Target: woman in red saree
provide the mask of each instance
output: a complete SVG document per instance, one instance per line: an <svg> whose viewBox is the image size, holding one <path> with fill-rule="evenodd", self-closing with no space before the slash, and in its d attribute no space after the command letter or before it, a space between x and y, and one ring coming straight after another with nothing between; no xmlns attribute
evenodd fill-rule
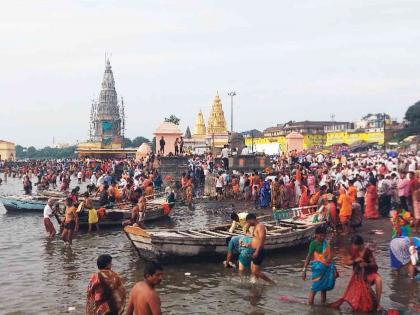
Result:
<svg viewBox="0 0 420 315"><path fill-rule="evenodd" d="M381 276L377 273L378 269L372 250L364 246L364 240L359 234L352 237L352 243L349 255L345 262L348 265L353 265L353 273L343 296L337 301L331 304L330 306L338 309L345 301L349 304L354 312L370 312L381 309L380 302L382 291L382 281ZM371 285L375 285L375 293L371 290Z"/></svg>
<svg viewBox="0 0 420 315"><path fill-rule="evenodd" d="M366 219L377 219L381 216L380 215L377 208L377 196L378 198L376 184L372 182L369 182L368 186L366 187L365 202L365 213L364 215Z"/></svg>
<svg viewBox="0 0 420 315"><path fill-rule="evenodd" d="M118 274L111 270L112 258L110 255L100 255L97 260L98 272L92 275L87 290L86 315L118 315L123 314L125 303L126 291Z"/></svg>
<svg viewBox="0 0 420 315"><path fill-rule="evenodd" d="M299 199L299 207L304 207L309 205L309 203L308 188L306 186L302 185L300 187L301 191L301 195Z"/></svg>

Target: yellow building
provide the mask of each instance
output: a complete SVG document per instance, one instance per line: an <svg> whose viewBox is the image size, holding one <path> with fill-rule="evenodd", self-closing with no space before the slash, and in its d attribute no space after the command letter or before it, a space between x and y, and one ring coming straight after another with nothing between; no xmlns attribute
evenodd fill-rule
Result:
<svg viewBox="0 0 420 315"><path fill-rule="evenodd" d="M0 140L0 160L5 160L12 161L16 160L16 153L15 144L11 142L2 140Z"/></svg>
<svg viewBox="0 0 420 315"><path fill-rule="evenodd" d="M351 145L357 142L375 142L380 145L384 144L384 131L370 131L372 132L362 131L358 132L358 131L353 132L345 131L339 131L337 132L328 132L326 137L326 141L325 146L329 146L337 144L344 144Z"/></svg>
<svg viewBox="0 0 420 315"><path fill-rule="evenodd" d="M339 144L344 144L351 145L358 142L375 142L381 145L384 143L384 131L362 131L358 132L342 131L338 131L336 132L329 132L325 134L303 134L304 138L304 149L308 149ZM284 152L286 149L286 136L279 136L275 137L267 136L253 138L249 137L245 138L245 145L257 152L263 152L273 154L278 150L278 152Z"/></svg>

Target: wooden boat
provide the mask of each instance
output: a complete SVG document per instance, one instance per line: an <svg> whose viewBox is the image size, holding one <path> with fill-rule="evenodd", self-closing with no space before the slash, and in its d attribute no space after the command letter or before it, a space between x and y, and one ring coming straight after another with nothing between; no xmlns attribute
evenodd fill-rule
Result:
<svg viewBox="0 0 420 315"><path fill-rule="evenodd" d="M105 213L105 217L101 219L99 223L100 227L121 227L123 222L131 218L131 210L132 206L126 205L122 206L118 206L110 209L106 209ZM162 205L164 204L155 205L151 205L150 206L148 202L146 209L147 209L144 216L144 222L148 222L160 219L169 215L170 210L164 210L167 208ZM88 211L82 211L78 213L79 219L79 227L83 228L88 226Z"/></svg>
<svg viewBox="0 0 420 315"><path fill-rule="evenodd" d="M6 209L7 211L14 212L42 212L47 202L46 200L40 200L36 199L31 196L21 195L23 196L10 196L0 197L0 201Z"/></svg>
<svg viewBox="0 0 420 315"><path fill-rule="evenodd" d="M167 260L179 257L194 257L220 255L226 254L227 250L227 243L230 237L241 235L241 230L237 230L233 233L228 232L230 225L216 227L207 229L175 230L171 229L149 230L131 226L126 226L124 230L127 236L141 257L147 260ZM315 229L320 224L313 224L298 222L280 221L277 226L275 221L266 222L267 232L267 236L265 244L265 250L272 251L292 247L304 244L310 241L314 235Z"/></svg>

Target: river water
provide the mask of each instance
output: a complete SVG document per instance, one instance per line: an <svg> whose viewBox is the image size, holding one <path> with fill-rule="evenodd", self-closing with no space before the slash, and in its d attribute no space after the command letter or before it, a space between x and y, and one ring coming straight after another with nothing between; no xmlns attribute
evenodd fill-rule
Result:
<svg viewBox="0 0 420 315"><path fill-rule="evenodd" d="M8 214L0 205L0 314L84 314L85 291L90 275L96 271L96 259L99 254L108 253L113 256L113 269L120 274L128 291L138 281L142 280L143 261L139 257L124 234L120 229L104 230L90 234L81 231L76 237L71 248L65 247L58 238L50 241L45 236L41 214ZM298 303L283 302L279 300L279 296L288 296L298 300L304 300L310 287L310 281L302 282L301 271L307 248L304 247L269 255L264 265L264 269L278 284L274 286L261 284L251 285L249 279L241 280L235 270L223 268L220 261L203 261L164 266L164 280L158 290L161 295L163 314L339 314L338 311L319 306L311 307ZM376 246L376 257L384 282L383 307L402 310L407 314L416 314L412 306L420 304L419 283L402 276L398 277L392 273L389 267L388 245L390 232L388 221L378 220L364 225L361 232L367 240ZM169 221L158 222L153 225L201 227L227 221L231 204L197 203L193 211L185 207L176 207ZM336 300L343 293L352 271L341 264L349 238L332 239L336 264L340 273L334 291L328 293L328 301ZM21 180L8 178L8 183L0 185L0 195L22 193ZM384 229L384 235L375 235L370 233L370 229ZM184 274L191 273L190 277Z"/></svg>

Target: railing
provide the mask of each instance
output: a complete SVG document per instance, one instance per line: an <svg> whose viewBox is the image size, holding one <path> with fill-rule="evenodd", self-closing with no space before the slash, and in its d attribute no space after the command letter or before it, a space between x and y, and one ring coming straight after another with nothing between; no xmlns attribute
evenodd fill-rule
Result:
<svg viewBox="0 0 420 315"><path fill-rule="evenodd" d="M317 211L318 207L317 205L311 205L313 206L298 207L294 208L277 210L273 210L273 218L276 222L277 225L281 220L289 219L295 217L300 217L306 215L311 214Z"/></svg>

